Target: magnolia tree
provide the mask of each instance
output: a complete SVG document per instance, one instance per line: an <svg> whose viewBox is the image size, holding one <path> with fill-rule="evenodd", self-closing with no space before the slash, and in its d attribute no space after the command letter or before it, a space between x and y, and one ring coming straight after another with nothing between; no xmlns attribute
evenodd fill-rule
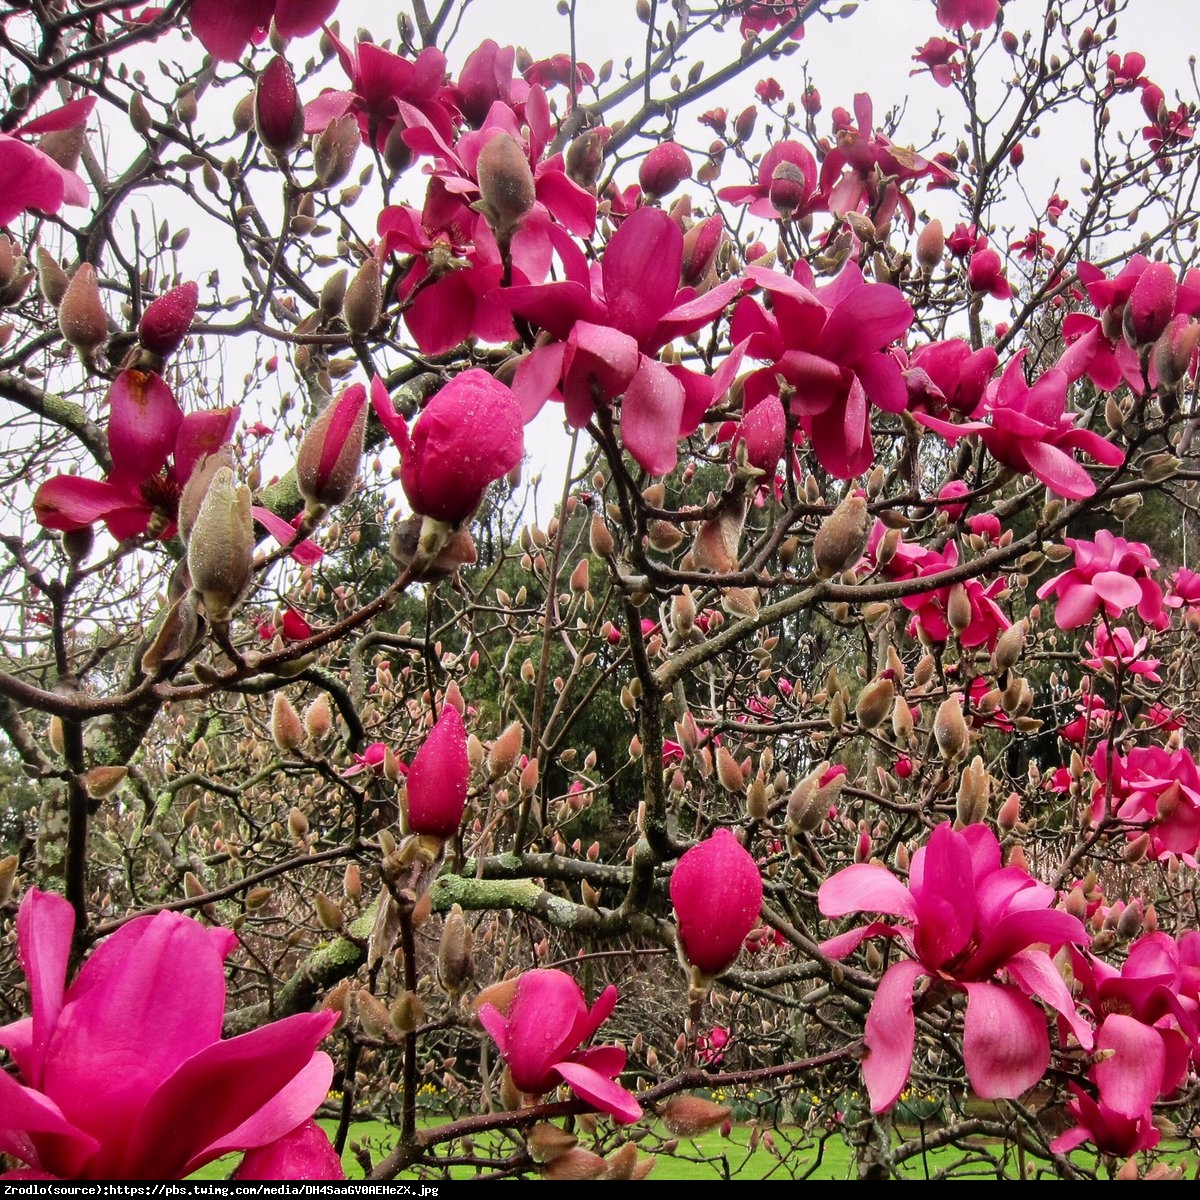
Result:
<svg viewBox="0 0 1200 1200"><path fill-rule="evenodd" d="M1142 0L948 0L904 6L908 41L877 36L878 4L640 1L627 12L563 0L535 32L561 39L548 58L472 30L467 3L414 1L392 30L351 33L353 0L87 0L0 7L0 391L5 415L2 666L4 967L0 1139L10 1179L180 1178L230 1154L237 1178L425 1175L641 1178L674 1153L708 1159L718 1174L808 1174L844 1140L859 1175L1170 1176L1198 1135L1200 769L1194 759L1200 578L1187 567L1197 495L1196 110L1139 45L1153 7ZM869 92L871 70L822 72L821 43L911 68L911 112ZM552 462L538 488L519 482L526 458ZM598 8L621 52L593 51Z"/></svg>

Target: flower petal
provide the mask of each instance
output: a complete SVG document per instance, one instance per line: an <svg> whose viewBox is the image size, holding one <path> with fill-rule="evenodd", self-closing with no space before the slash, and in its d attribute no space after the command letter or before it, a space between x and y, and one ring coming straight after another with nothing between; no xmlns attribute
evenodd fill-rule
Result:
<svg viewBox="0 0 1200 1200"><path fill-rule="evenodd" d="M554 1065L553 1069L563 1078L575 1093L601 1111L608 1113L620 1124L628 1124L642 1118L643 1111L634 1096L619 1084L589 1067L577 1062L563 1062Z"/></svg>
<svg viewBox="0 0 1200 1200"><path fill-rule="evenodd" d="M964 1060L972 1087L984 1099L1015 1098L1032 1086L1043 1076L1051 1060L1045 1015L1034 1003L1013 988L985 983L963 984L969 995L964 1027Z"/></svg>
<svg viewBox="0 0 1200 1200"><path fill-rule="evenodd" d="M666 475L673 471L678 461L677 449L685 402L684 388L665 366L643 355L639 367L626 389L621 408L620 430L624 446L636 461L652 476Z"/></svg>
<svg viewBox="0 0 1200 1200"><path fill-rule="evenodd" d="M1130 1119L1137 1119L1158 1098L1162 1085L1166 1056L1161 1033L1132 1017L1113 1012L1105 1017L1097 1032L1096 1050L1112 1052L1095 1066L1093 1076L1100 1091L1101 1101L1119 1114Z"/></svg>
<svg viewBox="0 0 1200 1200"><path fill-rule="evenodd" d="M921 963L904 960L891 965L880 981L865 1025L865 1042L870 1051L863 1063L863 1074L873 1111L878 1113L890 1109L899 1097L909 1077L915 1036L915 1020L913 1012L913 986L926 973Z"/></svg>

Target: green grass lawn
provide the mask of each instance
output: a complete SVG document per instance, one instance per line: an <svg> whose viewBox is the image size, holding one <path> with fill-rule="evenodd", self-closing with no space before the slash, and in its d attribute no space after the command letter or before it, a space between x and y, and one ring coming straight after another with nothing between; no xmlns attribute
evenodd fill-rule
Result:
<svg viewBox="0 0 1200 1200"><path fill-rule="evenodd" d="M726 1138L716 1129L694 1139L678 1139L671 1153L660 1153L668 1133L652 1129L638 1144L643 1155L655 1155L656 1163L650 1177L656 1180L753 1180L803 1178L842 1180L854 1178L851 1150L836 1132L819 1143L799 1127L783 1127L763 1132L752 1150L752 1127L738 1124ZM993 1179L1018 1177L1018 1166L1013 1158L997 1163L999 1146L980 1145L974 1152L951 1147L931 1151L926 1157L910 1160L902 1169L907 1178L922 1179L954 1166L956 1175ZM364 1143L377 1163L394 1145L396 1129L377 1121L353 1124L349 1143ZM236 1165L236 1156L210 1165L194 1175L195 1179L225 1179ZM347 1178L361 1178L364 1173L348 1144L343 1160ZM402 1174L400 1178L443 1178L442 1172L427 1168ZM1094 1156L1084 1150L1073 1155L1082 1166L1095 1167ZM474 1172L469 1168L456 1166L450 1169L451 1178L469 1178ZM335 1122L320 1122L332 1136ZM509 1142L499 1153L511 1153L515 1143ZM915 1136L916 1130L905 1130L905 1137ZM606 1148L610 1150L620 1143L614 1139Z"/></svg>

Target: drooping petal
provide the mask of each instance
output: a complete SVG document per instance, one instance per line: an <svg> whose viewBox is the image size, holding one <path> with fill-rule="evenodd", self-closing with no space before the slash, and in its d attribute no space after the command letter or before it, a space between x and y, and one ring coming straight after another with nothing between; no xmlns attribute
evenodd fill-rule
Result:
<svg viewBox="0 0 1200 1200"><path fill-rule="evenodd" d="M1094 1067L1094 1076L1102 1102L1121 1115L1135 1120L1159 1098L1166 1059L1161 1032L1131 1017L1118 1013L1111 1013L1104 1018L1097 1033L1095 1049L1111 1053Z"/></svg>
<svg viewBox="0 0 1200 1200"><path fill-rule="evenodd" d="M915 1036L915 1020L913 1010L913 989L916 981L926 973L920 963L905 960L892 964L880 981L865 1026L865 1042L870 1052L862 1064L863 1074L873 1111L878 1113L890 1109L899 1097L909 1077Z"/></svg>
<svg viewBox="0 0 1200 1200"><path fill-rule="evenodd" d="M554 1069L567 1083L575 1093L601 1111L609 1114L620 1124L627 1124L639 1120L643 1114L643 1110L633 1095L614 1080L578 1062L564 1062L555 1064Z"/></svg>
<svg viewBox="0 0 1200 1200"><path fill-rule="evenodd" d="M274 7L274 0L242 0L238 3L230 3L226 0L194 0L188 12L193 31L210 54L223 61L236 61L257 32L270 22Z"/></svg>
<svg viewBox="0 0 1200 1200"><path fill-rule="evenodd" d="M1054 493L1067 499L1085 499L1095 493L1095 486L1086 470L1070 456L1055 446L1043 441L1027 441L1021 443L1021 451L1032 473Z"/></svg>
<svg viewBox="0 0 1200 1200"><path fill-rule="evenodd" d="M291 545L296 532L296 527L286 520L263 506L252 506L251 515L283 546ZM302 565L311 565L323 559L324 552L318 544L307 538L294 545L289 556Z"/></svg>
<svg viewBox="0 0 1200 1200"><path fill-rule="evenodd" d="M964 984L968 997L964 1028L964 1060L972 1087L984 1099L1016 1098L1041 1079L1051 1061L1045 1016L1035 1004L1013 988L985 983Z"/></svg>
<svg viewBox="0 0 1200 1200"><path fill-rule="evenodd" d="M277 0L274 17L277 29L284 38L289 38L311 34L321 27L333 14L337 6L338 0Z"/></svg>
<svg viewBox="0 0 1200 1200"><path fill-rule="evenodd" d="M632 456L651 476L670 475L679 460L677 448L686 397L683 387L664 365L642 355L639 368L626 388L621 408L620 430L624 446Z"/></svg>
<svg viewBox="0 0 1200 1200"><path fill-rule="evenodd" d="M1024 950L1013 956L1006 964L1007 975L1025 992L1040 999L1058 1012L1063 1018L1084 1050L1091 1050L1094 1042L1094 1032L1087 1019L1078 1013L1069 989L1047 953L1041 950Z"/></svg>
<svg viewBox="0 0 1200 1200"><path fill-rule="evenodd" d="M11 224L24 210L33 209L48 213L57 213L64 201L63 171L47 156L34 147L11 136L0 135L0 175L6 182L0 193L0 225Z"/></svg>

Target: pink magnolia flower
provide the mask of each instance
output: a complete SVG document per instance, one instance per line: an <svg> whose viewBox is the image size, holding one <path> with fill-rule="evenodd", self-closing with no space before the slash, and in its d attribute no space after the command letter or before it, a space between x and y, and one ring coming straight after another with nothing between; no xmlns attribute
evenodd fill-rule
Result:
<svg viewBox="0 0 1200 1200"><path fill-rule="evenodd" d="M328 90L305 106L304 125L306 133L319 133L334 120L348 113L355 115L363 141L393 162L409 153L402 136L417 116L431 123L443 139L452 140L451 96L445 84L446 56L434 47L426 47L412 61L372 42L361 41L350 47L328 34L351 86L348 90Z"/></svg>
<svg viewBox="0 0 1200 1200"><path fill-rule="evenodd" d="M832 212L868 211L876 223L886 222L900 207L911 229L915 219L913 204L902 185L920 178L928 178L932 186L948 186L957 181L954 173L938 163L928 160L910 148L898 147L873 127L873 104L870 95L859 93L854 97L854 118L843 108L835 109L833 116L836 144L825 157L820 170L820 188Z"/></svg>
<svg viewBox="0 0 1200 1200"><path fill-rule="evenodd" d="M962 258L976 250L986 248L987 240L984 235L979 234L975 226L959 222L953 231L946 237L946 247L955 258Z"/></svg>
<svg viewBox="0 0 1200 1200"><path fill-rule="evenodd" d="M922 66L910 71L910 75L916 75L927 69L939 87L948 88L955 79L961 78L963 70L963 62L955 57L962 52L963 47L956 42L940 37L932 37L911 57Z"/></svg>
<svg viewBox="0 0 1200 1200"><path fill-rule="evenodd" d="M744 286L744 280L730 280L697 297L693 289L680 287L685 235L662 209L643 207L627 218L608 243L597 274L591 275L581 254L565 256L567 279L539 285L507 288L500 295L503 302L551 335L554 340L533 349L519 366L512 386L529 421L550 397L562 395L567 421L576 428L586 425L600 406L621 396L620 432L625 448L650 474L665 475L676 467L678 441L697 429L712 399L731 385L739 358L731 355L712 378L657 361L657 354L667 343L707 325Z"/></svg>
<svg viewBox="0 0 1200 1200"><path fill-rule="evenodd" d="M458 832L466 802L470 769L467 753L466 735L461 716L453 705L445 704L432 730L413 758L408 771L406 787L406 812L408 829L415 833L444 838L451 838Z"/></svg>
<svg viewBox="0 0 1200 1200"><path fill-rule="evenodd" d="M1074 976L1097 1023L1095 1045L1098 1061L1088 1074L1100 1094L1098 1107L1106 1118L1105 1128L1096 1128L1081 1109L1076 1114L1082 1128L1063 1135L1076 1144L1088 1136L1099 1145L1102 1138L1138 1136L1139 1129L1150 1127L1151 1104L1175 1091L1186 1079L1190 1059L1197 1048L1196 999L1188 994L1188 966L1178 944L1164 933L1150 933L1138 939L1119 970L1072 947L1070 952Z"/></svg>
<svg viewBox="0 0 1200 1200"><path fill-rule="evenodd" d="M806 263L799 262L792 277L761 267L749 267L748 274L771 298L769 311L753 297L743 297L733 312L732 341L746 344L746 353L772 364L746 377L745 404L751 409L767 394L780 394L780 380L791 389L786 405L808 437L821 466L839 478L850 479L868 469L873 461L871 406L896 414L907 408L908 398L899 362L886 348L912 325L913 310L894 286L866 282L857 264L849 262L833 281L817 288Z"/></svg>
<svg viewBox="0 0 1200 1200"><path fill-rule="evenodd" d="M987 387L998 365L998 355L993 346L986 346L974 351L965 339L956 338L917 347L907 356L908 366L903 372L910 411L923 411L933 416L945 416L949 410L967 415L974 414L982 405Z"/></svg>
<svg viewBox="0 0 1200 1200"><path fill-rule="evenodd" d="M798 218L827 208L818 184L819 173L816 161L810 151L799 142L783 141L775 144L763 155L758 171L758 182L754 185L736 185L723 188L717 193L720 199L737 204L748 203L751 215L771 219L787 219Z"/></svg>
<svg viewBox="0 0 1200 1200"><path fill-rule="evenodd" d="M168 911L131 920L96 948L68 987L66 981L74 921L71 907L62 897L30 889L23 899L17 921L20 956L31 990L32 1016L0 1028L0 1043L9 1051L19 1074L0 1073L0 1149L47 1179L180 1179L228 1152L269 1146L298 1128L324 1098L334 1071L330 1058L315 1049L337 1020L334 1012L297 1014L230 1040L220 1040L225 998L223 961L236 943L235 934ZM318 1163L325 1162L323 1146L308 1146Z"/></svg>
<svg viewBox="0 0 1200 1200"><path fill-rule="evenodd" d="M1036 477L1056 494L1074 500L1094 495L1095 485L1086 471L1071 455L1078 449L1105 466L1117 466L1124 462L1124 453L1096 432L1077 426L1075 414L1066 412L1070 379L1064 371L1054 368L1042 374L1031 386L1026 382L1023 367L1025 349L1017 353L1000 378L989 385L979 416L989 416L989 422L975 420L956 424L918 413L916 419L955 444L961 436L977 432L992 456L1005 466Z"/></svg>
<svg viewBox="0 0 1200 1200"><path fill-rule="evenodd" d="M482 369L472 368L456 376L433 397L417 420L410 436L406 420L395 411L382 379L375 377L370 388L373 409L401 451L401 483L414 512L456 525L472 517L489 485L520 464L524 451L521 411L511 391Z"/></svg>
<svg viewBox="0 0 1200 1200"><path fill-rule="evenodd" d="M236 4L225 0L193 0L188 12L193 31L209 53L219 60L236 61L251 41L258 42L264 38L273 20L280 35L286 38L308 35L320 28L337 7L337 0L240 0Z"/></svg>
<svg viewBox="0 0 1200 1200"><path fill-rule="evenodd" d="M1067 1104L1067 1110L1077 1124L1053 1140L1049 1148L1056 1153L1067 1153L1087 1141L1092 1142L1100 1152L1120 1158L1125 1158L1156 1146L1162 1137L1161 1133L1153 1123L1151 1113L1147 1111L1132 1119L1119 1114L1110 1105L1092 1099L1078 1084L1067 1082L1074 1096Z"/></svg>
<svg viewBox="0 0 1200 1200"><path fill-rule="evenodd" d="M1110 89L1115 92L1129 92L1149 82L1142 74L1146 66L1146 57L1139 52L1128 52L1123 57L1118 53L1114 52L1109 54L1106 65Z"/></svg>
<svg viewBox="0 0 1200 1200"><path fill-rule="evenodd" d="M1006 277L1002 260L998 252L990 248L985 237L980 239L971 255L968 267L968 282L972 291L989 295L997 299L1006 299L1012 296L1012 287Z"/></svg>
<svg viewBox="0 0 1200 1200"><path fill-rule="evenodd" d="M1161 662L1145 655L1149 640L1145 635L1135 641L1129 629L1123 625L1111 631L1107 623L1102 622L1097 628L1093 640L1085 645L1085 651L1093 657L1083 660L1083 665L1110 675L1126 674L1140 676L1153 685L1163 682L1154 670Z"/></svg>
<svg viewBox="0 0 1200 1200"><path fill-rule="evenodd" d="M9 224L24 211L31 209L45 213L57 213L64 203L83 207L90 201L87 185L77 173L61 165L37 147L22 139L77 128L85 124L96 103L95 96L76 100L19 126L12 134L0 133L0 226Z"/></svg>
<svg viewBox="0 0 1200 1200"><path fill-rule="evenodd" d="M609 984L589 1012L582 990L568 974L557 970L542 969L529 971L520 976L506 1012L489 1002L481 1005L477 1015L507 1063L515 1087L524 1094L537 1098L564 1081L579 1097L624 1125L642 1117L642 1110L633 1095L615 1081L627 1062L625 1051L615 1046L583 1047L612 1012L618 1000L617 988Z"/></svg>
<svg viewBox="0 0 1200 1200"><path fill-rule="evenodd" d="M907 887L883 867L868 863L853 864L823 883L818 894L819 910L829 918L867 910L896 915L901 923L873 922L822 943L822 952L834 959L846 958L869 936L897 937L912 956L893 962L880 981L865 1025L868 1054L862 1068L874 1112L886 1111L896 1102L909 1076L915 1038L914 985L923 979L931 980L923 1004L954 990L967 993L963 1057L972 1087L982 1098L1014 1098L1040 1080L1051 1060L1045 1016L1029 997L1036 995L1060 1014L1086 1050L1093 1044L1090 1027L1077 1014L1069 990L1049 957L1065 944L1086 942L1087 935L1079 919L1051 907L1058 898L1053 888L1035 881L1022 868L1002 867L999 843L987 827L975 824L958 833L944 822L913 855Z"/></svg>
<svg viewBox="0 0 1200 1200"><path fill-rule="evenodd" d="M1038 599L1056 596L1055 622L1060 629L1069 630L1089 623L1102 608L1107 617L1114 619L1135 606L1143 621L1156 628L1165 628L1169 619L1163 610L1163 592L1151 574L1160 565L1146 544L1128 541L1101 528L1093 541L1069 538L1064 540L1075 552L1075 565L1038 588Z"/></svg>
<svg viewBox="0 0 1200 1200"><path fill-rule="evenodd" d="M1148 855L1155 859L1181 858L1188 866L1195 866L1200 848L1200 768L1185 747L1170 751L1160 746L1133 746L1126 755L1112 753L1110 743L1106 740L1099 743L1091 759L1092 772L1097 780L1092 799L1092 823L1097 825L1110 808L1116 817L1128 825L1128 835L1131 840L1144 831L1149 834Z"/></svg>
<svg viewBox="0 0 1200 1200"><path fill-rule="evenodd" d="M223 408L184 414L169 385L157 374L130 369L119 372L108 392L109 416L107 439L113 467L103 482L78 476L55 476L43 483L33 498L34 516L45 528L63 531L85 529L101 519L115 538L124 539L147 534L167 538L174 534L179 500L184 486L201 459L226 445L238 417L238 408Z"/></svg>
<svg viewBox="0 0 1200 1200"><path fill-rule="evenodd" d="M670 884L670 894L676 916L680 947L688 962L705 976L717 977L734 962L748 933L760 919L763 891L758 865L728 829L720 828L709 838L692 847L681 856L672 873Z"/></svg>

